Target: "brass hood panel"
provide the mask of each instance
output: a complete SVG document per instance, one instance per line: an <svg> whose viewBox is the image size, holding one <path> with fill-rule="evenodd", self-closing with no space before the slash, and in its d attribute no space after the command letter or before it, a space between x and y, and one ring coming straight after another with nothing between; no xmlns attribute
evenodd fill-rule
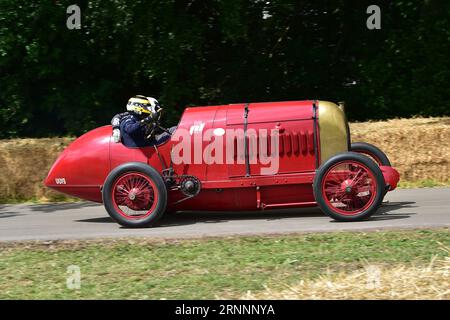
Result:
<svg viewBox="0 0 450 320"><path fill-rule="evenodd" d="M318 122L320 138L320 162L323 163L334 155L348 150L349 133L347 121L344 111L336 104L328 101L318 101Z"/></svg>

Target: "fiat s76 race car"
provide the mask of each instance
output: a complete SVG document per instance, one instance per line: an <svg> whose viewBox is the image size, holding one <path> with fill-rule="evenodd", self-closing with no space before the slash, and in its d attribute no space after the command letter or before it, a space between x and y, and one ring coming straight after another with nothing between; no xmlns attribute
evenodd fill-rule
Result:
<svg viewBox="0 0 450 320"><path fill-rule="evenodd" d="M399 180L399 174L391 165L386 155L375 146L361 142L351 143L349 126L342 106L327 101L307 100L299 101L236 104L186 108L176 128L168 130L158 137L154 137L144 148L130 148L112 139L112 126L99 127L81 136L64 150L52 167L45 181L46 186L69 195L96 202L103 203L110 217L121 225L129 227L153 226L164 213L184 210L241 211L319 206L324 213L338 221L354 221L367 219L376 212L387 192L395 189Z"/></svg>

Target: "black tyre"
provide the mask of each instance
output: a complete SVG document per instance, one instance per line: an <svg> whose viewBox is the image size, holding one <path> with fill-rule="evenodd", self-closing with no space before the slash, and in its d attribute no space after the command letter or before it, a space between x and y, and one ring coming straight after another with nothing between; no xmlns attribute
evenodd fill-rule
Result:
<svg viewBox="0 0 450 320"><path fill-rule="evenodd" d="M138 162L131 162L119 166L110 172L106 180L102 191L103 201L105 208L112 219L123 226L136 228L141 227L148 227L154 225L161 217L164 213L167 205L167 190L164 182L160 174L153 168L146 164Z"/></svg>
<svg viewBox="0 0 450 320"><path fill-rule="evenodd" d="M358 153L352 152L346 152L334 156L321 165L315 176L313 186L314 195L317 203L323 212L338 221L355 221L368 219L373 214L374 214L382 202L384 195L385 182L381 171L378 165L368 157Z"/></svg>
<svg viewBox="0 0 450 320"><path fill-rule="evenodd" d="M351 144L351 151L364 154L372 158L376 161L379 166L391 166L391 164L386 154L377 147L371 144L362 142L356 142Z"/></svg>

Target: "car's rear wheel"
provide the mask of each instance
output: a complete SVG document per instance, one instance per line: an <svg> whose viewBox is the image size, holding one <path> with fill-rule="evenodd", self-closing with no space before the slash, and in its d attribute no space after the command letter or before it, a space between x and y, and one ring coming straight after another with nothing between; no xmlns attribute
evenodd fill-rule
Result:
<svg viewBox="0 0 450 320"><path fill-rule="evenodd" d="M351 144L351 146L350 151L351 151L363 154L370 157L371 158L380 166L391 166L391 164L388 158L384 152L377 147L371 144L363 142L356 142Z"/></svg>
<svg viewBox="0 0 450 320"><path fill-rule="evenodd" d="M164 213L167 205L167 190L161 175L153 168L143 163L127 163L114 169L108 176L105 182L103 190L103 200L105 208L112 219L123 226L130 227L149 227L156 223Z"/></svg>
<svg viewBox="0 0 450 320"><path fill-rule="evenodd" d="M366 156L353 152L346 152L334 156L328 160L321 166L316 174L314 181L313 188L316 201L323 212L338 221L355 221L368 219L373 214L374 214L382 202L384 194L384 179L379 166Z"/></svg>

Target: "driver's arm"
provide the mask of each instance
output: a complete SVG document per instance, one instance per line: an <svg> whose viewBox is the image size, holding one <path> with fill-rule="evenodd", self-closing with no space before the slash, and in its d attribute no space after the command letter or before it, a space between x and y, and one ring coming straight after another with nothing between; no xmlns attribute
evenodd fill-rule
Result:
<svg viewBox="0 0 450 320"><path fill-rule="evenodd" d="M112 118L111 123L112 126L114 128L112 129L119 128L120 124L122 118L129 114L128 112L124 112L122 113L117 114Z"/></svg>
<svg viewBox="0 0 450 320"><path fill-rule="evenodd" d="M138 134L143 134L145 129L141 122L135 120L131 118L127 119L120 124L120 128L125 132L132 136Z"/></svg>

